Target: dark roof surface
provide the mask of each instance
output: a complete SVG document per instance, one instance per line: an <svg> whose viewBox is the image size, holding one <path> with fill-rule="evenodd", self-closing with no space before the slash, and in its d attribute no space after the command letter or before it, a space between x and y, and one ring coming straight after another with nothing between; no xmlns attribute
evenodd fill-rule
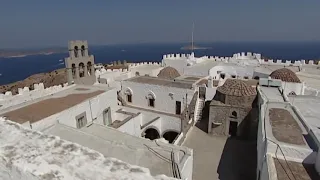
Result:
<svg viewBox="0 0 320 180"><path fill-rule="evenodd" d="M270 76L271 78L275 79L279 79L285 82L290 82L301 83L300 79L297 76L294 72L287 68L283 68L276 70L271 73Z"/></svg>
<svg viewBox="0 0 320 180"><path fill-rule="evenodd" d="M217 92L218 91L223 94L227 95L236 96L252 96L257 94L256 89L252 87L246 83L242 80L236 79L227 79L223 85L217 88Z"/></svg>

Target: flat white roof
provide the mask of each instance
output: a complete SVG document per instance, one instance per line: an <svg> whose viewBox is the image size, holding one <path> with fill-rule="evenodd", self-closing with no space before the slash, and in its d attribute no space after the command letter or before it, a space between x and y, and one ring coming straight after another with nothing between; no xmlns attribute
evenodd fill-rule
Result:
<svg viewBox="0 0 320 180"><path fill-rule="evenodd" d="M68 180L72 179L77 180L84 179L88 180L131 179L141 180L142 179L150 180L157 179L173 179L163 176L152 177L148 169L128 164L117 159L103 156L103 154L80 145L63 140L58 137L41 133L24 128L16 123L0 118L0 153L2 170L8 174L0 174L0 179L21 179L21 177L33 177L39 179L53 179ZM111 146L117 146L115 143ZM124 157L129 154L123 154ZM102 148L102 143L99 147ZM110 151L115 150L110 148ZM144 159L147 159L145 155Z"/></svg>
<svg viewBox="0 0 320 180"><path fill-rule="evenodd" d="M192 150L185 147L182 147L149 140L148 139L140 138L123 133L117 130L96 124L92 124L91 126L80 129L76 129L59 124L56 125L44 131L44 133L59 136L63 139L88 147L101 153L107 157L114 157L123 161L136 165L149 168L151 172L151 174L156 175L164 174L168 176L172 176L171 157L171 152L173 151L180 161L178 163L180 168L182 168L184 163L192 154ZM160 158L158 154L162 156Z"/></svg>
<svg viewBox="0 0 320 180"><path fill-rule="evenodd" d="M284 102L284 99L282 95L277 87L270 87L258 86L258 90L260 93L261 94L270 102Z"/></svg>
<svg viewBox="0 0 320 180"><path fill-rule="evenodd" d="M320 103L320 97L312 96L305 96L299 95L301 96L293 96L289 97L290 100L292 105L296 107L303 118L307 125L312 131L315 135L317 139L319 142L320 144L320 109L319 111Z"/></svg>

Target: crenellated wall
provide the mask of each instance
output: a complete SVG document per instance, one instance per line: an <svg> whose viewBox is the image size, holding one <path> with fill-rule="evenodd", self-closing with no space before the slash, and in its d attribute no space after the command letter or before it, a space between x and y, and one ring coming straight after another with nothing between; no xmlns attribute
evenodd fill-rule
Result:
<svg viewBox="0 0 320 180"><path fill-rule="evenodd" d="M75 85L70 85L69 87L67 83L66 83L62 85L58 85L50 87L45 88L43 83L39 83L39 84L33 84L34 90L30 90L29 87L20 88L18 89L18 93L17 95L13 95L11 91L8 91L4 94L0 94L0 110L5 108L19 104L36 99L53 94L64 90L74 86Z"/></svg>
<svg viewBox="0 0 320 180"><path fill-rule="evenodd" d="M130 69L130 68L139 67L139 66L148 65L156 65L161 66L161 62L142 62L138 63L130 63L129 66L129 71Z"/></svg>
<svg viewBox="0 0 320 180"><path fill-rule="evenodd" d="M258 60L260 64L277 65L295 66L304 65L319 65L319 61L311 60L296 60L298 61L292 60L288 60L276 59L278 60L270 59L263 59L261 54L257 53L253 53L249 52L245 53L246 52L242 52L240 53L236 53L231 57L208 56L206 56L200 57L203 59L215 61L225 62L229 62L229 60L234 59L243 60L250 59L254 59ZM175 60L183 59L187 58L191 56L190 54L165 54L167 55L163 55L163 60Z"/></svg>

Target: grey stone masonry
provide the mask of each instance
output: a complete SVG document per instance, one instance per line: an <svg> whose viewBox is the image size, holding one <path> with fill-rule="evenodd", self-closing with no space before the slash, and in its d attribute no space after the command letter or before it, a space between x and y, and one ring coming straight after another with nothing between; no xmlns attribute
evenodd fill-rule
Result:
<svg viewBox="0 0 320 180"><path fill-rule="evenodd" d="M94 61L94 57L93 55L89 55L88 50L88 45L87 41L83 41L78 40L74 41L70 41L68 45L69 55L69 57L65 58L65 64L67 71L67 75L68 83L69 85L74 83L77 84L85 84L90 85L94 83L96 78L95 77Z"/></svg>

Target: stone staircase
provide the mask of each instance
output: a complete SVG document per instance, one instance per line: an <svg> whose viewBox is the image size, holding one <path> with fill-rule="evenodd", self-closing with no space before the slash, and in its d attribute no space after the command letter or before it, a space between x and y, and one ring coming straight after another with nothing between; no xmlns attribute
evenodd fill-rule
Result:
<svg viewBox="0 0 320 180"><path fill-rule="evenodd" d="M199 98L197 104L199 105L196 107L195 114L195 123L199 121L200 119L201 121L202 116L202 112L205 102L203 99Z"/></svg>

